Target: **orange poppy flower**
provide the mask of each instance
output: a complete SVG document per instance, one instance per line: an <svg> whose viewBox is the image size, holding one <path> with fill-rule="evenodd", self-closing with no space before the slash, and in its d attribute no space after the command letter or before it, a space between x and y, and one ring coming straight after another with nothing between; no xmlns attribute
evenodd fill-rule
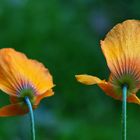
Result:
<svg viewBox="0 0 140 140"><path fill-rule="evenodd" d="M26 104L25 103L24 99L27 95L30 100L33 108L34 110L38 105L41 99L49 96L53 95L52 87L54 86L53 82L52 77L47 69L40 63L34 60L28 59L25 55L10 48L0 49L0 89L9 95L10 97L11 104L0 108L0 116L7 116L22 115L28 112L28 108Z"/></svg>
<svg viewBox="0 0 140 140"><path fill-rule="evenodd" d="M76 75L77 80L82 83L88 85L92 85L96 84L108 95L114 98L115 99L122 100L122 88L125 84L127 87L127 91L128 89L127 96L127 101L130 102L140 104L140 99L136 96L136 92L140 89L140 21L138 20L127 20L122 23L117 25L109 32L104 40L105 41L101 41L101 48L106 59L107 63L108 66L111 72L110 76L108 81L102 80L94 76L86 75L87 74L81 75Z"/></svg>

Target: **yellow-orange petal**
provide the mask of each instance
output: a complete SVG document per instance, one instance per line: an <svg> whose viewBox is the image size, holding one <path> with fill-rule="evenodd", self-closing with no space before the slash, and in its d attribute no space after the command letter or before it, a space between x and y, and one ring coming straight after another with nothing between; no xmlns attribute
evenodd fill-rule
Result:
<svg viewBox="0 0 140 140"><path fill-rule="evenodd" d="M76 79L81 83L88 85L92 85L97 84L107 95L112 97L116 99L117 99L121 98L117 95L115 93L111 84L110 84L104 80L102 80L97 77L85 74L83 75L76 75Z"/></svg>
<svg viewBox="0 0 140 140"><path fill-rule="evenodd" d="M112 97L113 98L118 100L122 100L122 93L118 94L116 94L114 90L112 85L108 83L101 83L97 85L107 94L107 95ZM131 93L127 98L127 102L133 103L140 104L140 100L136 95L135 93Z"/></svg>
<svg viewBox="0 0 140 140"><path fill-rule="evenodd" d="M81 74L83 75L77 75L75 76L78 82L79 81L81 83L88 85L98 84L106 81L100 79L97 77L85 74Z"/></svg>
<svg viewBox="0 0 140 140"><path fill-rule="evenodd" d="M36 97L34 105L37 106L43 98L51 96L54 94L53 90L49 90L44 93L45 94L39 95Z"/></svg>
<svg viewBox="0 0 140 140"><path fill-rule="evenodd" d="M122 95L121 93L119 94L115 92L113 87L111 83L110 85L110 83L105 81L106 80L102 80L97 77L84 74L85 75L76 75L77 80L81 83L88 85L90 85L97 84L105 93L107 95L113 98L118 100L122 100ZM127 101L133 103L140 104L140 100L135 94L134 92L133 94L132 94L127 97Z"/></svg>
<svg viewBox="0 0 140 140"><path fill-rule="evenodd" d="M28 112L28 109L24 109L21 107L23 103L16 103L18 104L13 104L5 106L1 108L0 109L0 117L13 116L19 115L23 115Z"/></svg>
<svg viewBox="0 0 140 140"><path fill-rule="evenodd" d="M5 48L7 49L1 49L0 52L0 88L5 92L9 94L9 95L16 96L17 92L22 88L22 86L29 84L34 87L37 92L37 94L42 94L53 87L54 86L53 83L52 77L47 68L45 68L43 64L34 60L29 59L22 53L18 52L13 49L9 48Z"/></svg>
<svg viewBox="0 0 140 140"><path fill-rule="evenodd" d="M140 105L140 99L135 95L137 94L131 94L131 95L127 97L127 101L131 103L135 103Z"/></svg>
<svg viewBox="0 0 140 140"><path fill-rule="evenodd" d="M109 68L113 74L119 76L125 73L130 73L134 75L136 75L140 74L139 66L140 60L140 54L139 56L140 48L140 21L138 20L127 20L120 24L118 24L109 32L104 40L105 41L101 41L101 47L104 54ZM140 75L139 78L140 80Z"/></svg>

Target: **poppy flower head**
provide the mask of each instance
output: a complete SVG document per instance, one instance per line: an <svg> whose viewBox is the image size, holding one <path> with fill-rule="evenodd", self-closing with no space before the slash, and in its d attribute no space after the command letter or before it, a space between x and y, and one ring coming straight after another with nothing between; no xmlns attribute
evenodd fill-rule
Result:
<svg viewBox="0 0 140 140"><path fill-rule="evenodd" d="M28 97L30 100L34 109L36 108L41 100L42 99L49 96L53 95L53 93L52 89L54 85L53 82L52 77L47 68L43 67L45 66L39 62L35 60L29 59L22 53L18 52L13 49L10 48L0 49L0 82L0 89L9 95L10 95L10 100L12 104L4 107L0 108L0 116L7 116L20 115L24 114L29 111L25 103L25 97Z"/></svg>
<svg viewBox="0 0 140 140"><path fill-rule="evenodd" d="M140 68L139 64L140 60L139 54L140 50L140 33L139 35L140 29L140 21L134 20L128 20L126 21L125 21L121 24L116 25L107 35L104 41L101 41L101 47L104 54L109 68L111 72L111 75L109 81L114 87L114 88L117 93L121 93L122 88L125 84L127 86L128 90L128 92L126 93L130 94L137 91L139 89L140 83Z"/></svg>
<svg viewBox="0 0 140 140"><path fill-rule="evenodd" d="M138 20L127 20L122 23L118 24L108 33L103 41L101 41L101 48L106 59L108 67L109 67L111 73L108 82L104 80L100 80L99 78L91 76L85 75L77 75L76 77L79 82L86 84L98 84L101 89L108 95L116 99L122 100L122 88L124 85L127 86L128 91L127 94L127 100L128 102L132 102L140 104L140 101L136 95L136 92L139 90L140 86L140 54L139 56L140 48L140 21Z"/></svg>

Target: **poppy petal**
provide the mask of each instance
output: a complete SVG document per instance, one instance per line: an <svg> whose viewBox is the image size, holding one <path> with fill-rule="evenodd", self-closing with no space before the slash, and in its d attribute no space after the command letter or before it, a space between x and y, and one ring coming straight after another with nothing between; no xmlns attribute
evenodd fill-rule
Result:
<svg viewBox="0 0 140 140"><path fill-rule="evenodd" d="M112 97L116 99L119 99L120 97L116 95L114 91L112 86L110 85L112 84L110 84L104 80L99 79L98 77L92 76L85 74L83 75L76 75L76 79L81 83L88 85L92 85L97 84L107 95Z"/></svg>
<svg viewBox="0 0 140 140"><path fill-rule="evenodd" d="M139 51L140 53L140 33L139 35L140 29L140 21L138 20L127 20L120 24L118 24L109 32L104 40L105 41L101 41L101 47L104 54L109 68L113 74L119 76L123 74L128 73L139 76L138 78L140 81L140 72L139 68L140 58Z"/></svg>
<svg viewBox="0 0 140 140"><path fill-rule="evenodd" d="M51 90L48 90L48 91L41 95L38 95L36 98L34 105L37 106L43 98L48 97L53 95L55 93Z"/></svg>
<svg viewBox="0 0 140 140"><path fill-rule="evenodd" d="M140 99L135 95L137 94L131 94L131 95L127 97L127 101L131 103L135 103L140 105Z"/></svg>
<svg viewBox="0 0 140 140"><path fill-rule="evenodd" d="M83 75L77 75L75 76L78 82L79 80L79 82L87 85L91 85L101 83L106 81L100 79L97 77L85 74L81 74Z"/></svg>
<svg viewBox="0 0 140 140"><path fill-rule="evenodd" d="M23 109L21 106L24 104L22 103L16 103L18 104L13 104L5 106L1 108L0 109L0 117L13 116L19 115L23 115L28 112L28 109Z"/></svg>
<svg viewBox="0 0 140 140"><path fill-rule="evenodd" d="M97 77L92 76L88 75L84 74L86 75L76 75L77 80L82 83L87 85L91 85L96 84L106 93L106 95L110 96L115 99L120 100L122 100L122 94L120 93L121 94L116 94L114 90L112 85L108 82L107 82L104 80L102 80ZM132 94L127 97L127 101L133 103L140 104L140 99L134 94Z"/></svg>
<svg viewBox="0 0 140 140"><path fill-rule="evenodd" d="M118 94L115 93L113 89L113 85L112 87L111 84L103 83L99 83L101 84L98 84L101 89L109 96L113 97L113 98L118 100L122 100L122 93ZM127 102L133 103L140 104L140 100L136 95L135 93L131 93L127 98Z"/></svg>
<svg viewBox="0 0 140 140"><path fill-rule="evenodd" d="M49 72L47 68L44 67L44 65L34 60L29 59L22 53L18 52L13 49L10 48L0 49L0 86L2 90L10 95L15 96L17 96L17 93L23 88L29 85L30 86L34 88L37 93L38 94L42 94L53 87L54 86L53 83L52 77Z"/></svg>

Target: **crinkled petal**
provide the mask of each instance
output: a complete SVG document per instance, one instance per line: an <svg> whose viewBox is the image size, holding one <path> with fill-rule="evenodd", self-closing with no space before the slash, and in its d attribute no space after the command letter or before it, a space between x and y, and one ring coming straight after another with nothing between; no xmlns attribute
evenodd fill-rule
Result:
<svg viewBox="0 0 140 140"><path fill-rule="evenodd" d="M22 107L23 103L16 103L18 104L13 104L5 106L1 108L0 109L0 117L13 116L19 115L23 115L29 111L27 110L29 109L25 108Z"/></svg>
<svg viewBox="0 0 140 140"><path fill-rule="evenodd" d="M81 83L88 85L92 85L97 84L106 94L107 95L113 98L118 100L122 100L122 96L121 92L119 95L118 93L116 94L114 90L112 85L108 82L107 82L104 80L102 80L97 77L84 74L85 75L76 75L76 79ZM127 101L133 103L140 104L140 100L134 93L132 94L127 97Z"/></svg>
<svg viewBox="0 0 140 140"><path fill-rule="evenodd" d="M114 75L119 76L126 73L130 73L134 75L139 81L140 79L140 65L139 67L140 61L140 54L139 56L140 48L140 21L138 20L127 20L120 24L118 24L109 32L104 40L105 41L101 41L101 47L104 54L109 68L113 74Z"/></svg>
<svg viewBox="0 0 140 140"><path fill-rule="evenodd" d="M38 94L42 94L53 87L54 86L53 83L52 77L47 68L44 67L44 65L34 60L29 59L23 54L14 50L14 49L7 48L5 49L1 49L0 52L0 88L5 92L9 94L9 95L16 96L18 91L25 86L25 87L28 85L32 86L37 92Z"/></svg>

